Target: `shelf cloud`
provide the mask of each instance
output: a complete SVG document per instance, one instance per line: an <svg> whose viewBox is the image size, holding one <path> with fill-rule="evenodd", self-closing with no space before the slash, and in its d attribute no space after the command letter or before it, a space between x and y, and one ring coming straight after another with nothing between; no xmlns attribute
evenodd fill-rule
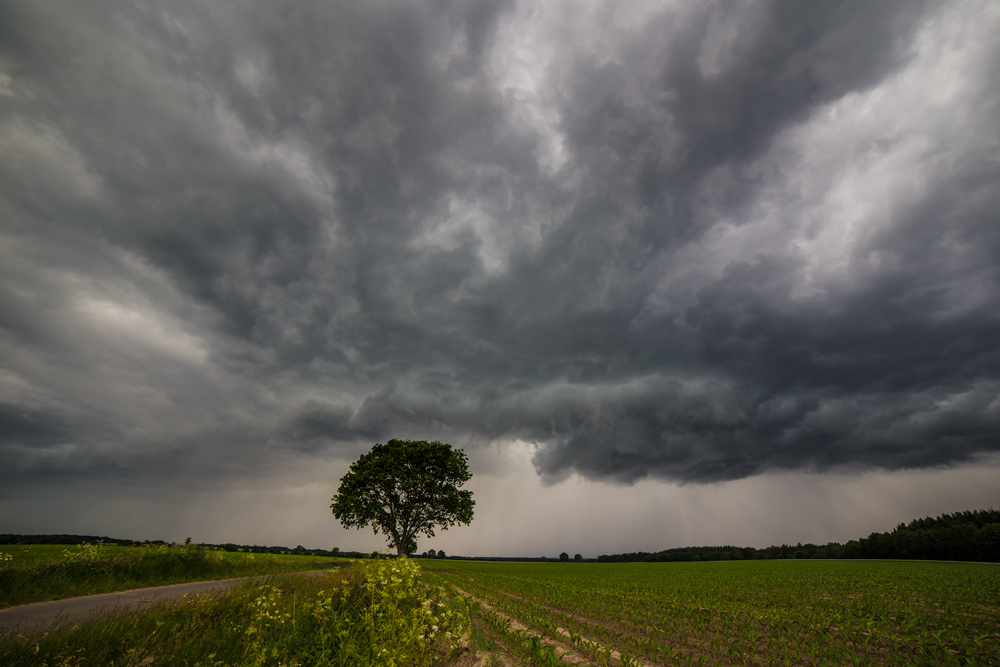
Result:
<svg viewBox="0 0 1000 667"><path fill-rule="evenodd" d="M1000 450L1000 7L990 2L449 2L5 3L0 11L0 477L11 483L55 484L68 478L202 480L266 478L293 460L351 458L389 437L441 439L470 450L527 442L534 472L548 485L572 476L626 486L647 479L698 485L771 473L924 469L973 462Z"/></svg>

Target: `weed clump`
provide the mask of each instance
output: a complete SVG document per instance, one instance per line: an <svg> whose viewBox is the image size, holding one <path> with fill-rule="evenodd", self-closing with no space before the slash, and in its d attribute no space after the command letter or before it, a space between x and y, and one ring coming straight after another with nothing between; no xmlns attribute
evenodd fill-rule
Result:
<svg viewBox="0 0 1000 667"><path fill-rule="evenodd" d="M251 605L252 615L247 629L248 645L248 665L374 665L419 667L436 663L442 654L458 649L461 637L468 631L468 616L463 606L450 599L444 590L430 588L421 580L419 565L405 558L365 561L353 579L334 589L324 588L298 598L294 589L290 600L288 591L273 585L262 587Z"/></svg>

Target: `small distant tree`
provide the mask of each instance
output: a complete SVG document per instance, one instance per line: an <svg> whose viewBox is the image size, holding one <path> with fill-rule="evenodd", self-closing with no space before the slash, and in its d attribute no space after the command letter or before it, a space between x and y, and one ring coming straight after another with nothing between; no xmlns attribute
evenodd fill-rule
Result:
<svg viewBox="0 0 1000 667"><path fill-rule="evenodd" d="M581 554L577 554L574 556L574 560L577 562L581 562L583 559Z"/></svg>
<svg viewBox="0 0 1000 667"><path fill-rule="evenodd" d="M428 550L427 555L430 558L435 558L437 554L435 549L432 549Z"/></svg>
<svg viewBox="0 0 1000 667"><path fill-rule="evenodd" d="M471 491L458 489L471 478L464 452L441 442L413 441L392 439L384 444L378 444L352 464L348 473L342 478L336 495L332 499L331 508L333 515L347 528L371 526L376 534L381 531L400 556L416 550L415 537L421 533L433 538L435 526L445 529L456 524L469 524L473 517L474 502Z"/></svg>
<svg viewBox="0 0 1000 667"><path fill-rule="evenodd" d="M546 556L541 556L539 560L542 562L547 562L547 560L548 560Z"/></svg>
<svg viewBox="0 0 1000 667"><path fill-rule="evenodd" d="M567 552L563 552L559 555L560 561L564 562L568 562L569 560L569 556Z"/></svg>
<svg viewBox="0 0 1000 667"><path fill-rule="evenodd" d="M412 537L407 543L405 547L405 552L407 555L411 555L415 553L417 549L417 543Z"/></svg>
<svg viewBox="0 0 1000 667"><path fill-rule="evenodd" d="M446 554L444 550L439 550L437 553L437 557L440 559L444 559L446 558Z"/></svg>

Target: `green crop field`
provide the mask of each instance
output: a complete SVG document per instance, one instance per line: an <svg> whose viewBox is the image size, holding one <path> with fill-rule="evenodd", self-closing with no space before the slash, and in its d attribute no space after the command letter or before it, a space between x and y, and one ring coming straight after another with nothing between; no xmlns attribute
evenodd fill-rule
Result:
<svg viewBox="0 0 1000 667"><path fill-rule="evenodd" d="M466 667L553 667L572 664L609 667L715 665L769 666L774 665L1000 665L1000 566L990 564L901 561L836 561L808 560L606 564L580 563L516 563L390 559L364 560L326 576L251 582L227 594L156 606L141 613L91 621L46 635L0 638L0 664L29 666L62 664L265 665L395 665ZM189 557L250 565L261 559L234 553L208 557L201 551L174 547L130 553L176 563ZM87 561L47 546L26 569L52 568L59 559ZM129 556L111 548L91 564ZM70 547L70 554L88 552L86 548ZM293 560L275 558L267 567Z"/></svg>
<svg viewBox="0 0 1000 667"><path fill-rule="evenodd" d="M990 564L899 561L805 561L801 560L683 563L586 564L574 563L499 563L444 560L421 563L430 578L451 584L481 603L473 618L473 640L492 655L486 664L589 665L935 665L1000 665L1000 566Z"/></svg>

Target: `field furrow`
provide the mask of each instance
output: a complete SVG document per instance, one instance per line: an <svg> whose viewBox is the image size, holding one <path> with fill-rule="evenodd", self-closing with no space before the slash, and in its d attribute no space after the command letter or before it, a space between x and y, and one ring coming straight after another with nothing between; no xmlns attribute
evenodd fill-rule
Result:
<svg viewBox="0 0 1000 667"><path fill-rule="evenodd" d="M1000 569L995 565L904 562L774 562L680 564L574 564L454 562L434 565L431 569L445 580L554 641L566 642L592 664L712 665L1000 665Z"/></svg>

